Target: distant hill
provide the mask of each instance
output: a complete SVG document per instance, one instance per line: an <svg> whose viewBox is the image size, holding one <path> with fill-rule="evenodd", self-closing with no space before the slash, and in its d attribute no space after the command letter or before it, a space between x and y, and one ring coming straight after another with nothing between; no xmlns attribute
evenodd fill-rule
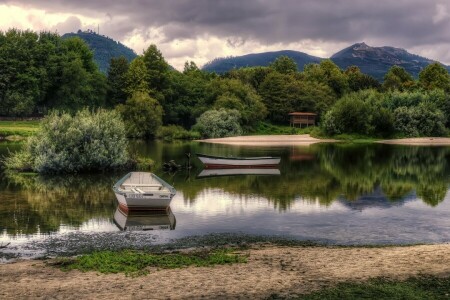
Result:
<svg viewBox="0 0 450 300"><path fill-rule="evenodd" d="M386 72L394 65L398 65L404 68L412 75L417 78L420 71L425 67L435 61L408 52L403 49L391 47L371 47L364 43L357 43L340 51L329 58L338 65L341 69L345 69L350 66L354 65L359 67L363 73L370 75L379 80L382 81ZM219 73L223 73L233 68L237 68L251 66L267 66L279 56L285 55L294 59L297 63L299 70L302 70L304 65L308 63L318 63L322 58L311 56L302 52L292 51L280 51L276 52L269 52L233 57L216 59L206 64L202 69L208 71ZM450 67L446 65L446 68L450 71Z"/></svg>
<svg viewBox="0 0 450 300"><path fill-rule="evenodd" d="M202 70L219 73L223 73L230 70L234 68L250 67L255 66L267 66L274 61L277 57L282 56L287 56L293 59L297 64L299 70L302 70L304 65L310 63L316 63L320 62L321 58L309 55L301 52L288 50L281 51L273 52L268 52L256 54L250 54L242 56L222 58L218 58L208 63L203 66Z"/></svg>
<svg viewBox="0 0 450 300"><path fill-rule="evenodd" d="M117 42L110 38L106 36L100 35L90 30L86 31L80 31L80 30L76 33L67 33L62 36L62 38L78 37L82 39L87 43L90 48L94 53L94 60L98 65L101 72L106 73L109 66L110 58L123 56L130 61L137 57L137 54L131 49L119 42Z"/></svg>
<svg viewBox="0 0 450 300"><path fill-rule="evenodd" d="M364 43L357 43L334 54L331 58L340 68L345 69L350 66L355 65L359 67L363 73L369 74L377 79L382 80L385 74L393 65L397 65L403 68L412 75L417 78L420 71L425 67L435 61L410 53L403 49L386 46L384 47L371 47Z"/></svg>

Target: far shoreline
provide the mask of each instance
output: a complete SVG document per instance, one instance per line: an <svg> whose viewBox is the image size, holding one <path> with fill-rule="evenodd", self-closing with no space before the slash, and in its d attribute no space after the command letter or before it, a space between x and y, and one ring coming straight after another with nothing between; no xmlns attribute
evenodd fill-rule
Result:
<svg viewBox="0 0 450 300"><path fill-rule="evenodd" d="M312 137L308 134L303 134L301 135L264 135L242 136L197 140L196 142L216 144L221 144L241 146L308 146L319 143L353 142L351 140L321 139ZM421 137L419 138L407 138L399 139L377 140L370 143L375 143L397 145L420 146L450 146L450 138L442 137Z"/></svg>

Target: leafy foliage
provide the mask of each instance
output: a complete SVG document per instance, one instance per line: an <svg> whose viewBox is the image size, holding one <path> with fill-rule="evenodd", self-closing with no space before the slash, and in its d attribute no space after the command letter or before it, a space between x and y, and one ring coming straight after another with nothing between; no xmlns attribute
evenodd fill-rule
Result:
<svg viewBox="0 0 450 300"><path fill-rule="evenodd" d="M36 134L28 139L25 149L21 152L17 152L7 158L5 164L10 169L26 170L30 169L39 173L73 173L87 171L95 171L120 168L125 166L129 161L127 149L127 141L125 137L125 127L119 115L112 111L99 110L93 113L84 108L73 116L66 113L53 112L43 119L40 129Z"/></svg>
<svg viewBox="0 0 450 300"><path fill-rule="evenodd" d="M139 91L133 93L133 95L128 99L124 105L118 105L116 109L122 116L126 126L127 136L137 138L146 138L155 136L158 129L162 124L162 118L163 110L158 101L150 97L148 93Z"/></svg>
<svg viewBox="0 0 450 300"><path fill-rule="evenodd" d="M193 130L198 131L202 137L207 138L217 138L242 134L242 129L239 122L241 117L240 113L236 110L229 110L221 108L217 110L213 109L209 110L204 113L197 119L197 123L193 128Z"/></svg>

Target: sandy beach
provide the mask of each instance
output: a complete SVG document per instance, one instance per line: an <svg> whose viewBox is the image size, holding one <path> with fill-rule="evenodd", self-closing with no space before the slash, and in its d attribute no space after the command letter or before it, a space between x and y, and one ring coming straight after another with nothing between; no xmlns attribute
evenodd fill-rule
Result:
<svg viewBox="0 0 450 300"><path fill-rule="evenodd" d="M299 145L307 146L318 143L325 143L340 142L339 140L329 139L319 139L312 137L308 134L301 135L271 135L249 136L242 136L199 140L199 142L246 146L292 146ZM402 145L425 146L446 146L450 145L450 138L438 137L423 137L421 138L409 138L385 140L376 141L376 143Z"/></svg>
<svg viewBox="0 0 450 300"><path fill-rule="evenodd" d="M307 293L345 281L359 282L376 277L395 279L405 279L411 276L422 275L450 276L450 244L371 248L357 247L287 247L267 245L253 245L249 250L241 251L249 255L247 263L209 267L194 267L165 270L149 269L149 275L137 277L126 276L122 274L110 274L106 275L93 272L84 273L77 271L64 272L42 261L20 261L15 263L0 265L0 299L33 299L37 298L68 299L263 299L275 294L283 296Z"/></svg>
<svg viewBox="0 0 450 300"><path fill-rule="evenodd" d="M270 135L248 136L241 136L221 138L198 140L200 142L207 143L226 144L230 145L251 146L284 146L299 145L310 146L308 145L319 143L336 142L336 140L328 139L319 139L311 137L309 134L305 134L301 135Z"/></svg>

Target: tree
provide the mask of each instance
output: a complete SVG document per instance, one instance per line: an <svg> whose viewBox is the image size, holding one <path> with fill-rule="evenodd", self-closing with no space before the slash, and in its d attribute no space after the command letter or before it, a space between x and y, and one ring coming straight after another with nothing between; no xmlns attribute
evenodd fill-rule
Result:
<svg viewBox="0 0 450 300"><path fill-rule="evenodd" d="M158 129L162 124L163 109L156 99L151 98L149 94L143 91L135 91L132 95L126 102L124 105L120 104L115 108L122 114L126 127L128 137L141 138L150 138L154 137Z"/></svg>
<svg viewBox="0 0 450 300"><path fill-rule="evenodd" d="M211 81L208 89L210 94L209 98L214 108L225 108L230 110L233 109L240 111L241 115L241 124L246 131L254 127L257 123L265 118L267 114L267 110L261 98L251 86L243 84L241 81L234 79L218 79Z"/></svg>
<svg viewBox="0 0 450 300"><path fill-rule="evenodd" d="M437 63L433 63L424 68L419 74L419 83L424 89L428 90L437 89L441 89L447 92L450 92L450 74L441 64Z"/></svg>
<svg viewBox="0 0 450 300"><path fill-rule="evenodd" d="M127 85L126 76L129 68L129 64L127 59L123 56L111 59L107 73L107 82L108 86L107 101L107 106L113 107L121 102L123 104L127 98L127 92L126 94Z"/></svg>
<svg viewBox="0 0 450 300"><path fill-rule="evenodd" d="M270 121L277 123L284 123L288 122L288 113L295 111L301 111L314 112L320 114L324 113L336 100L335 92L324 83L316 81L306 81L298 79L291 75L280 74L277 71L269 74L259 88L259 92L268 110L268 117Z"/></svg>
<svg viewBox="0 0 450 300"><path fill-rule="evenodd" d="M269 67L282 74L289 74L296 73L298 69L296 62L291 58L287 56L280 56L273 62L269 65Z"/></svg>
<svg viewBox="0 0 450 300"><path fill-rule="evenodd" d="M325 59L318 64L309 64L305 66L302 75L305 80L316 81L320 83L324 83L328 85L336 94L338 98L342 96L347 92L348 88L348 83L347 78L337 65L329 59Z"/></svg>
<svg viewBox="0 0 450 300"><path fill-rule="evenodd" d="M139 56L131 62L126 74L125 75L126 86L125 91L129 97L136 92L146 92L146 93L150 92L148 85L148 81L149 75L146 67L142 57Z"/></svg>
<svg viewBox="0 0 450 300"><path fill-rule="evenodd" d="M383 89L387 91L390 90L396 90L403 91L410 90L415 86L414 78L403 68L394 64L384 76Z"/></svg>
<svg viewBox="0 0 450 300"><path fill-rule="evenodd" d="M374 78L361 72L359 68L356 66L350 66L345 70L344 74L347 76L348 80L349 89L355 92L360 90L371 89L379 89L381 86L379 82Z"/></svg>
<svg viewBox="0 0 450 300"><path fill-rule="evenodd" d="M168 73L170 69L168 64L163 57L161 52L157 49L156 45L152 44L144 52L142 58L147 70L148 76L147 80L148 84L149 90L154 90L160 92L164 90L167 86L168 82Z"/></svg>

